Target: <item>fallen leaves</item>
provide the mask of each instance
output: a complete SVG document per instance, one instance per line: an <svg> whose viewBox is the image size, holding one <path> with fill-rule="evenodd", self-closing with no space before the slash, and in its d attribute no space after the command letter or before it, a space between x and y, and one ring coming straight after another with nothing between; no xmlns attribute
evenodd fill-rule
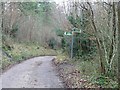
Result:
<svg viewBox="0 0 120 90"><path fill-rule="evenodd" d="M69 63L69 61L63 60L64 61L58 60L58 58L55 59L57 60L53 60L53 62L56 66L59 73L59 75L62 79L67 89L68 88L99 88L99 87L93 84L86 79L87 78L82 77L80 70L78 70L76 66ZM86 77L90 78L87 76L86 76Z"/></svg>

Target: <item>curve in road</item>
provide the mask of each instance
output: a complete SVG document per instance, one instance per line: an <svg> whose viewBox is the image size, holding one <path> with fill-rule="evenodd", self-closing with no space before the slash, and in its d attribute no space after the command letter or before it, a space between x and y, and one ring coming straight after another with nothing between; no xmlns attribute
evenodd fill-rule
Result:
<svg viewBox="0 0 120 90"><path fill-rule="evenodd" d="M27 60L17 65L16 65L6 72L1 75L0 80L2 84L2 87L0 88L62 88L63 86L63 85L59 77L58 77L54 67L53 67L51 62L54 57L55 56L45 56L43 57L38 57Z"/></svg>

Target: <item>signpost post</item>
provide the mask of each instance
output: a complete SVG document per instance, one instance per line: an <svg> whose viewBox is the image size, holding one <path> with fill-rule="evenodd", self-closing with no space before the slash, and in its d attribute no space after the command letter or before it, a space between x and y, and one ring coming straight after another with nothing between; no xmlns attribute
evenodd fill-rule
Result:
<svg viewBox="0 0 120 90"><path fill-rule="evenodd" d="M71 53L70 57L73 58L73 52L74 40L74 33L81 33L81 30L75 30L77 31L73 30L72 32L65 32L64 35L71 36L72 36L71 40L72 38L71 43Z"/></svg>
<svg viewBox="0 0 120 90"><path fill-rule="evenodd" d="M73 49L74 37L73 32L72 31L72 37L71 48L71 59L73 56Z"/></svg>

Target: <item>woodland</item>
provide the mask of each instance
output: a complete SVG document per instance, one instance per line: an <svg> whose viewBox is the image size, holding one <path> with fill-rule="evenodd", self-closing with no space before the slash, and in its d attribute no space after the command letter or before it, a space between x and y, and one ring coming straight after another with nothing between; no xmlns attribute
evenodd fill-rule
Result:
<svg viewBox="0 0 120 90"><path fill-rule="evenodd" d="M81 79L82 77L82 85L78 84L72 84L68 87L73 88L94 88L98 87L109 88L118 88L120 79L120 72L119 68L120 58L120 42L119 44L120 38L120 2L111 2L107 1L103 2L97 1L99 2L82 2L79 0L77 1L72 0L64 1L59 5L54 2L47 1L39 2L0 2L0 10L1 12L0 17L1 28L0 26L1 43L0 48L1 52L1 58L2 56L0 68L3 71L9 68L13 65L21 62L29 58L40 56L56 56L56 63L61 64L65 63L74 64L75 69L80 72L80 77L76 76ZM71 80L74 81L79 82L75 79ZM74 74L72 77L76 77Z"/></svg>

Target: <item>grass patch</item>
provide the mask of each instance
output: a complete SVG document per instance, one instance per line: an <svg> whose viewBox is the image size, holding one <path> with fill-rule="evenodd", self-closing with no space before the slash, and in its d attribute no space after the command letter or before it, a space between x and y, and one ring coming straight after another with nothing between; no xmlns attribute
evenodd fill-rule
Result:
<svg viewBox="0 0 120 90"><path fill-rule="evenodd" d="M55 59L55 64L59 64L69 60L69 58L67 54L62 52L61 50L57 50L57 57Z"/></svg>
<svg viewBox="0 0 120 90"><path fill-rule="evenodd" d="M5 54L2 55L2 64L0 65L0 69L4 70L5 68L15 63L19 63L29 58L40 56L53 56L57 55L56 51L48 48L45 48L38 45L40 44L28 44L18 43L14 43L11 45L12 47L13 48L9 49L4 45L5 50L4 51L11 57L9 57Z"/></svg>

